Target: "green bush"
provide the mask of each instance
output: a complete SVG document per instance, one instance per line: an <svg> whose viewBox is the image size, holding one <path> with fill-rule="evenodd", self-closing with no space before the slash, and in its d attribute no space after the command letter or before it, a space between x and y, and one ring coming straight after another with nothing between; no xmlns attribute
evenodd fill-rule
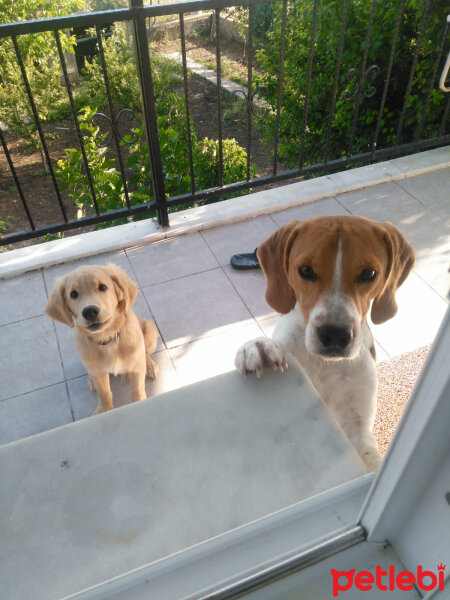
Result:
<svg viewBox="0 0 450 600"><path fill-rule="evenodd" d="M80 129L84 132L83 143L92 180L98 206L101 212L119 208L125 206L125 193L120 172L115 168L116 160L107 157L107 147L100 147L102 140L98 126L92 124L92 117L96 111L87 107L80 113ZM59 180L59 186L61 190L66 190L68 198L78 210L77 216L82 217L89 213L94 204L81 150L73 148L63 150L67 158L58 160L56 174Z"/></svg>
<svg viewBox="0 0 450 600"><path fill-rule="evenodd" d="M122 108L131 108L139 111L141 107L139 81L132 42L127 37L124 23L115 23L112 27L112 36L103 40L103 45L108 78L113 102ZM103 73L99 55L91 61L86 61L83 76L85 88L85 100L92 106L106 107L108 103ZM182 71L182 67L175 62L155 54L151 55L153 81L156 99L157 103L169 88L180 81Z"/></svg>
<svg viewBox="0 0 450 600"><path fill-rule="evenodd" d="M7 219L3 219L0 214L0 235L6 233L8 229L7 223Z"/></svg>
<svg viewBox="0 0 450 600"><path fill-rule="evenodd" d="M205 138L199 142L195 148L195 169L198 180L198 188L203 189L220 186L220 170L219 141ZM223 156L223 183L226 185L232 183L246 180L247 172L247 152L239 145L235 139L224 139L222 148ZM254 169L251 167L251 176L254 176ZM242 195L241 191L236 195Z"/></svg>
<svg viewBox="0 0 450 600"><path fill-rule="evenodd" d="M163 114L157 119L162 163L166 192L169 196L181 194L190 191L190 165L189 158L187 124L184 100L178 93L168 93L160 103L159 111ZM148 147L142 126L133 130L131 135L125 137L125 143L129 144L129 157L127 161L127 167L134 173L129 181L134 190L133 196L142 202L146 202L153 197ZM196 137L194 124L191 119L191 140L194 148L196 144Z"/></svg>
<svg viewBox="0 0 450 600"><path fill-rule="evenodd" d="M184 100L179 94L172 93L166 95L159 107L163 113L158 119L158 127L162 164L167 197L188 193L191 189L190 164L186 115ZM101 212L120 208L126 205L124 188L120 172L116 168L116 162L106 147L100 147L102 140L98 126L91 123L96 109L84 108L80 115L80 127L84 134L84 146L98 205ZM126 167L130 175L127 183L131 205L151 202L154 198L148 149L143 127L132 129L132 134L125 137L121 144L127 151ZM65 158L58 161L56 173L62 190L66 191L67 196L78 210L78 217L91 213L94 205L84 163L80 149L70 148L65 150ZM197 141L194 125L191 121L191 140L197 190L219 186L219 145L217 141L206 138ZM223 143L223 172L224 184L245 180L247 171L247 153L235 140L225 139ZM127 221L126 220L114 221L101 227ZM252 166L251 177L255 173Z"/></svg>
<svg viewBox="0 0 450 600"><path fill-rule="evenodd" d="M295 0L288 6L286 33L279 149L279 160L293 167L298 166L305 110L309 50L314 0ZM343 1L319 2L305 142L305 164L314 164L323 160L326 143L333 82L335 76ZM350 0L341 66L330 142L329 159L346 155L352 135L357 93L351 98L356 89L357 77L346 76L350 69L355 69L355 74L361 71L372 0ZM376 2L374 24L369 46L366 69L376 64L381 71L374 78L374 70L368 73L361 98L358 118L355 124L352 154L372 150L375 130L396 22L399 1ZM407 0L404 9L391 77L389 85L377 148L392 146L395 142L397 129L425 5L421 0ZM431 76L442 35L447 10L442 3L434 2L425 33L407 107L404 130L400 143L410 142L416 137L423 112ZM273 5L275 17L264 46L257 54L259 65L265 73L257 82L268 87L267 101L276 109L280 54L282 6L279 2ZM426 120L423 137L437 136L446 100L445 95L434 89ZM275 113L264 122L264 131L269 141L273 140L275 132Z"/></svg>
<svg viewBox="0 0 450 600"><path fill-rule="evenodd" d="M265 34L270 30L274 17L274 13L273 4L269 2L258 4L253 5L252 33L257 42L259 41L263 42ZM226 9L227 13L234 19L235 25L242 36L247 38L248 32L249 8L242 6L237 6Z"/></svg>
<svg viewBox="0 0 450 600"><path fill-rule="evenodd" d="M60 84L60 63L53 32L44 32L25 35L16 38L39 116L43 123L53 119L61 103L67 103L67 94ZM11 38L0 38L0 119L7 124L12 131L37 148L40 147L32 112ZM43 3L39 0L0 0L0 22L5 23L32 19L62 16L76 11L81 5L80 0L62 0L56 4ZM73 52L74 38L61 34L60 37L63 50Z"/></svg>
<svg viewBox="0 0 450 600"><path fill-rule="evenodd" d="M117 23L112 26L112 36L102 39L109 83L113 101L122 108L140 109L140 99L139 82L132 43L126 37L125 27L123 23ZM87 85L86 93L91 106L106 107L108 103L102 67L99 55L97 55L90 61L86 60L82 75Z"/></svg>

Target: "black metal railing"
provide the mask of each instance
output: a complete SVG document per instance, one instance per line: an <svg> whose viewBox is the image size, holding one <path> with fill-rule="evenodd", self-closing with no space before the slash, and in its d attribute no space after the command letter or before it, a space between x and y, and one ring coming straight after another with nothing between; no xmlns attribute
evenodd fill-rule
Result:
<svg viewBox="0 0 450 600"><path fill-rule="evenodd" d="M359 66L345 64L348 26L352 5L350 0L332 3L338 7L339 20L335 24L334 72L328 83L326 106L321 107L324 129L313 153L308 144L315 134L310 128L310 117L315 93L314 80L320 67L315 63L319 44L325 43L318 28L324 4L318 0L310 0L309 38L305 43L308 55L304 80L299 81L298 96L301 100L297 133L292 135L292 144L296 145L294 162L279 153L286 140L285 92L286 71L289 67L287 54L292 55L286 28L293 28L294 0L246 0L247 24L245 46L247 70L247 93L245 97L245 125L246 176L232 183L224 184L224 98L221 85L223 77L222 61L223 51L221 13L225 8L239 6L236 0L200 0L145 6L142 0L130 0L130 8L25 22L0 25L0 40L11 40L11 50L15 55L46 167L54 192L59 217L40 225L31 208L6 135L0 127L0 138L9 174L3 173L4 182L9 176L15 185L28 226L20 230L7 233L0 238L1 245L145 214L155 210L160 225L169 226L169 212L182 205L211 201L293 178L318 175L426 149L447 145L450 141L449 121L450 97L436 98L435 92L448 41L449 23L443 22L438 45L431 58L426 31L435 2L427 0L418 26L414 32L414 47L408 67L409 73L396 113L390 115L391 122L396 120L395 133L380 145L387 104L397 66L399 37L406 0L399 0L390 45L385 48L386 60L383 68L371 61L372 41L377 18L377 0L367 1L367 29L361 32L361 58ZM90 213L78 218L69 214L66 198L56 171L44 125L35 100L19 42L21 37L42 32L53 33L81 156L82 169L91 194ZM123 205L114 209L102 209L91 170L61 40L66 30L94 27L102 74L107 97L107 118L111 128L110 141L123 185ZM167 193L166 170L161 151L152 62L154 55L148 39L147 19L167 15L178 17L180 33L182 90L184 101L187 142L189 191ZM142 123L150 166L151 180L148 201L137 202L130 187L118 117L126 107L118 106L112 96L103 41L104 28L123 21L132 22L136 66L141 94ZM202 189L194 158L192 106L190 94L191 79L187 63L185 15L194 11L212 11L215 34L216 108L219 169L217 185ZM260 134L253 115L257 96L253 92L257 50L254 30L255 6L265 4L278 4L279 47L276 54L277 67L272 79L271 99L266 99L272 126L270 169L264 175L254 176L250 165L255 136ZM414 135L405 137L405 127L412 100L412 87L425 54L432 67L423 90L422 112L416 116ZM338 103L351 105L348 129L337 153L334 135ZM425 135L429 110L439 101L440 116L433 135ZM372 123L361 124L361 109L368 99L377 103ZM374 129L371 141L364 149L355 147L361 127ZM266 85L259 85L256 90L269 89Z"/></svg>

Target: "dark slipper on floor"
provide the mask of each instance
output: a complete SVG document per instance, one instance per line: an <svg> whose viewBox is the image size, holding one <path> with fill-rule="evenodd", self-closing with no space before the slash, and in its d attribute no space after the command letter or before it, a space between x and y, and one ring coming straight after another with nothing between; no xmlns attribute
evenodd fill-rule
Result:
<svg viewBox="0 0 450 600"><path fill-rule="evenodd" d="M232 267L239 270L243 270L261 268L256 254L257 247L253 253L246 253L236 254L231 257L230 263Z"/></svg>

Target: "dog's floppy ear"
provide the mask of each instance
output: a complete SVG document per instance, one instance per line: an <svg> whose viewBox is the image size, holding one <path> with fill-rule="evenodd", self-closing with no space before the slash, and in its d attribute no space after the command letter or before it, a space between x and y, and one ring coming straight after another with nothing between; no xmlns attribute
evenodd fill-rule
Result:
<svg viewBox="0 0 450 600"><path fill-rule="evenodd" d="M265 297L268 304L276 311L283 314L289 313L295 302L295 294L288 280L289 253L301 222L294 220L278 230L258 247L257 256L267 281Z"/></svg>
<svg viewBox="0 0 450 600"><path fill-rule="evenodd" d="M401 234L391 223L387 222L382 224L385 230L384 239L388 255L388 265L386 273L386 281L383 289L378 296L374 298L371 311L371 318L374 324L378 324L383 323L393 317L396 313L398 308L395 298L396 291L404 282L414 266L415 260L414 251Z"/></svg>
<svg viewBox="0 0 450 600"><path fill-rule="evenodd" d="M67 304L65 294L66 276L63 276L56 279L54 286L50 294L47 305L45 309L46 314L55 320L59 321L68 325L72 328L74 327L73 316Z"/></svg>
<svg viewBox="0 0 450 600"><path fill-rule="evenodd" d="M125 314L128 312L135 300L138 292L138 287L130 278L123 269L112 263L109 263L106 268L114 284L119 304L119 309Z"/></svg>

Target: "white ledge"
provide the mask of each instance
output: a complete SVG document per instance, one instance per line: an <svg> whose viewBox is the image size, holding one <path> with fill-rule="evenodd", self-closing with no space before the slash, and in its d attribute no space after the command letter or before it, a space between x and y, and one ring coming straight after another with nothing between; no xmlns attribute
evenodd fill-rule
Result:
<svg viewBox="0 0 450 600"><path fill-rule="evenodd" d="M262 215L276 212L325 198L383 183L399 180L450 166L450 146L420 153L291 184L215 203L170 214L170 227L165 229L159 226L154 219L130 223L112 228L81 234L50 242L13 250L0 254L0 279L17 275L36 269L67 262L106 252L120 250L131 246L144 245L160 240L236 222Z"/></svg>

